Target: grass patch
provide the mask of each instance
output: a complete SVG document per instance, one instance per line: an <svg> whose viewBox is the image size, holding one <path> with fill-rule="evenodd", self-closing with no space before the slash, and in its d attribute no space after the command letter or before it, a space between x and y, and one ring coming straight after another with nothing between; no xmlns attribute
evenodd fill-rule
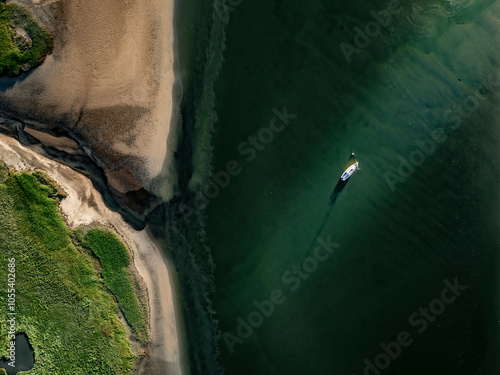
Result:
<svg viewBox="0 0 500 375"><path fill-rule="evenodd" d="M48 176L40 170L35 170L32 174L37 180L39 183L49 188L51 192L50 192L48 197L51 198L56 198L61 199L66 197L67 196L64 191L61 190L54 180L53 180Z"/></svg>
<svg viewBox="0 0 500 375"><path fill-rule="evenodd" d="M24 71L27 71L41 64L45 60L46 56L52 52L54 44L53 36L36 21L31 15L29 11L25 8L13 3L6 5L0 1L0 75L16 76Z"/></svg>
<svg viewBox="0 0 500 375"><path fill-rule="evenodd" d="M112 295L107 291L95 269L90 256L75 239L82 238L81 231L72 231L65 224L58 210L59 188L39 172L29 173L12 173L0 185L0 290L5 291L7 287L7 269L8 259L14 257L16 261L16 297L17 331L26 332L35 351L35 366L29 373L39 375L52 374L129 374L136 358L133 353L123 325L116 315L119 308ZM6 292L1 292L0 297L0 332L7 332L7 307ZM7 356L7 334L0 335L0 356ZM122 252L117 263L112 265L122 265L128 256ZM122 250L116 235L112 241L114 246ZM113 237L105 231L107 237Z"/></svg>
<svg viewBox="0 0 500 375"><path fill-rule="evenodd" d="M5 164L1 159L0 161L0 183L2 183L6 181L8 177L8 170Z"/></svg>
<svg viewBox="0 0 500 375"><path fill-rule="evenodd" d="M96 228L92 228L86 234L83 241L83 246L91 250L98 260L102 268L102 274L103 280L106 286L116 297L119 305L138 340L143 343L147 342L149 338L149 333L147 315L147 305L143 302L141 304L137 297L137 292L134 287L133 277L129 268L131 259L129 251L125 245L117 236L114 232L106 229Z"/></svg>

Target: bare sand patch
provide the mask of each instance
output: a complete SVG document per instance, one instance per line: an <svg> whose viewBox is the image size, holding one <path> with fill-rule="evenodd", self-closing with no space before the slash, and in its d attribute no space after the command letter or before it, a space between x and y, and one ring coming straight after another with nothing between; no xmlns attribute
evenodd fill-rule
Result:
<svg viewBox="0 0 500 375"><path fill-rule="evenodd" d="M13 0L29 8L34 15L54 33L55 41L54 53L47 58L45 62L24 80L17 83L11 88L0 94L2 108L14 112L22 119L35 120L47 126L60 127L71 132L91 150L94 158L107 173L112 187L123 193L135 189L139 185L149 190L153 179L162 173L162 166L168 156L167 141L171 124L175 123L173 106L174 64L173 0L39 0ZM122 170L132 170L136 182L115 177ZM109 155L113 155L116 159L110 160Z"/></svg>
<svg viewBox="0 0 500 375"><path fill-rule="evenodd" d="M56 137L46 133L31 128L25 127L25 132L32 136L47 146L56 148L60 150L64 151L68 153L79 153L80 151L76 142L68 138L64 137Z"/></svg>

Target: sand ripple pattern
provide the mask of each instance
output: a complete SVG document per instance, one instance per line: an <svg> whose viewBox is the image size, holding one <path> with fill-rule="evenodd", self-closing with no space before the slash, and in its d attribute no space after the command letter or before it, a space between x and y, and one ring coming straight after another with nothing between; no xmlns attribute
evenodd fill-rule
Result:
<svg viewBox="0 0 500 375"><path fill-rule="evenodd" d="M426 38L430 38L436 35L438 30L438 27L442 22L444 18L448 17L448 12L440 6L436 4L425 5L413 4L406 16L407 21L412 25L413 25L418 34L422 35Z"/></svg>
<svg viewBox="0 0 500 375"><path fill-rule="evenodd" d="M448 13L452 17L457 17L462 15L471 11L471 9L481 5L482 3L486 3L485 1L477 0L445 0L443 3Z"/></svg>

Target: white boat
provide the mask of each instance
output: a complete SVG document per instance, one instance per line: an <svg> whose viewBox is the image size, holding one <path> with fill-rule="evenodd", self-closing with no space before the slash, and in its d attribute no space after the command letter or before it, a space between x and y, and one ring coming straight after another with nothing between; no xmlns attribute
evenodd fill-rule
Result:
<svg viewBox="0 0 500 375"><path fill-rule="evenodd" d="M352 176L354 172L356 172L359 168L357 160L356 162L348 167L342 174L340 179L343 181L345 181Z"/></svg>

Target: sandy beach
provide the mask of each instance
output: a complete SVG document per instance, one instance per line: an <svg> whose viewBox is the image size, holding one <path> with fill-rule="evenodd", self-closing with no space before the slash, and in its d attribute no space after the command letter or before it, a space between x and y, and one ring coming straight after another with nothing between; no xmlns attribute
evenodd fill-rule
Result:
<svg viewBox="0 0 500 375"><path fill-rule="evenodd" d="M104 170L110 186L119 193L125 193L143 188L158 195L168 195L171 190L167 185L168 168L164 168L164 160L169 160L175 148L175 134L169 136L176 119L174 82L174 0L111 0L107 1L91 0L10 0L29 8L34 16L54 35L54 50L42 65L12 87L0 93L0 109L13 113L36 130L63 130L74 136Z"/></svg>
<svg viewBox="0 0 500 375"><path fill-rule="evenodd" d="M43 64L10 87L0 90L0 108L3 117L9 119L9 115L26 123L25 132L47 146L69 153L80 154L85 153L103 170L109 187L117 195L144 190L167 200L172 191L169 162L176 148L175 124L177 115L174 64L174 0L9 0L28 8L37 20L54 35L54 51ZM140 363L139 374L187 374L187 366L183 365L181 312L177 305L175 291L176 270L146 230L138 232L124 222L119 214L108 209L88 178L66 166L42 156L43 152L35 146L29 149L22 146L14 139L0 134L0 158L16 170L41 169L56 181L69 196L61 202L60 209L70 227L95 223L113 227L125 241L133 253L134 265L148 289L151 325L151 341L148 358Z"/></svg>
<svg viewBox="0 0 500 375"><path fill-rule="evenodd" d="M151 343L147 359L142 362L139 374L170 374L174 375L187 373L183 364L183 354L181 350L182 338L182 331L176 304L177 300L175 293L175 269L146 231L136 231L123 221L120 215L108 209L105 205L99 193L94 189L90 180L79 173L59 163L55 162L40 155L34 150L23 147L15 140L7 136L0 134L0 159L4 160L9 167L20 171L25 170L41 169L57 182L68 195L60 204L61 212L65 218L68 225L74 228L80 225L95 223L113 227L127 244L132 251L134 264L147 287L150 308L151 330Z"/></svg>

